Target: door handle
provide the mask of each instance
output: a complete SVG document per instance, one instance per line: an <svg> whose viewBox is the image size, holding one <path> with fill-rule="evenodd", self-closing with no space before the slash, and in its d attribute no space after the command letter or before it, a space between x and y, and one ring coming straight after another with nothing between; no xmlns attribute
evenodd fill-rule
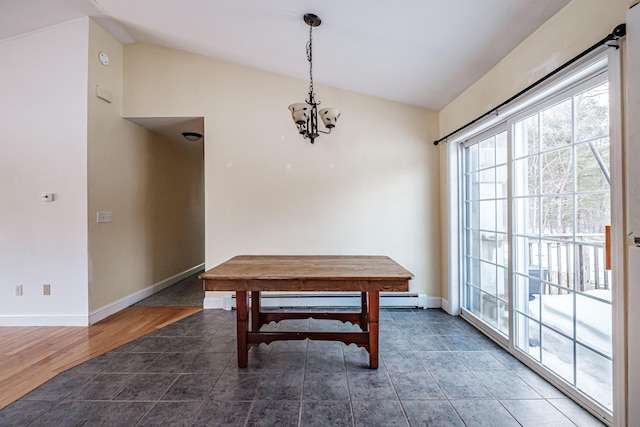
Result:
<svg viewBox="0 0 640 427"><path fill-rule="evenodd" d="M605 269L607 270L611 270L611 227L612 226L609 225L605 226Z"/></svg>

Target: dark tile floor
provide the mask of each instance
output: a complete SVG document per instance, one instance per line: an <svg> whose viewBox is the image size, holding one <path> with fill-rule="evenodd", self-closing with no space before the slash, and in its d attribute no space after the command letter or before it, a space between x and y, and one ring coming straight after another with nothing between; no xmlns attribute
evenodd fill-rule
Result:
<svg viewBox="0 0 640 427"><path fill-rule="evenodd" d="M144 299L132 306L202 306L205 295L202 284L202 281L198 279L198 275L205 270L202 270Z"/></svg>
<svg viewBox="0 0 640 427"><path fill-rule="evenodd" d="M335 342L307 341L281 341L251 349L248 369L237 369L235 334L235 312L205 310L130 343L61 374L0 411L0 426L385 426L588 426L602 424L459 318L450 316L440 310L388 309L381 312L380 369L368 369L368 356L365 350ZM290 320L264 326L271 329L334 330L355 327L335 321L313 320Z"/></svg>

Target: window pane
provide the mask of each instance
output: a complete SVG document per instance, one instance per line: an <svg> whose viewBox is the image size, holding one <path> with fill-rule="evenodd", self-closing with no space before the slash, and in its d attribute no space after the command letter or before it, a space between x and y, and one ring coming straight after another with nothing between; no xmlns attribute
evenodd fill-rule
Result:
<svg viewBox="0 0 640 427"><path fill-rule="evenodd" d="M559 238L573 235L573 195L564 195L562 196L550 196L541 198L542 224L542 234Z"/></svg>
<svg viewBox="0 0 640 427"><path fill-rule="evenodd" d="M510 251L508 236L507 234L497 234L497 243L498 249L496 263L505 267L508 267L509 263L510 255L509 251Z"/></svg>
<svg viewBox="0 0 640 427"><path fill-rule="evenodd" d="M494 296L484 293L482 295L482 309L481 318L487 323L493 327L497 329L497 311L498 309L497 304L497 300Z"/></svg>
<svg viewBox="0 0 640 427"><path fill-rule="evenodd" d="M524 258L525 254L523 253L522 255L525 262L525 267L527 270L520 272L528 273L529 266L534 265L540 265L540 239L528 238L530 239L526 239L527 249L526 253L527 257Z"/></svg>
<svg viewBox="0 0 640 427"><path fill-rule="evenodd" d="M565 149L555 150L541 155L540 158L542 174L541 187L542 194L551 194L568 193L573 192L573 163L572 148L563 148Z"/></svg>
<svg viewBox="0 0 640 427"><path fill-rule="evenodd" d="M528 315L537 320L540 320L540 300L539 296L531 292L536 289L530 287L531 281L531 277L517 274L515 278L515 301L514 308Z"/></svg>
<svg viewBox="0 0 640 427"><path fill-rule="evenodd" d="M557 285L568 286L568 272L573 272L572 263L573 258L568 256L568 252L572 250L573 246L573 242L544 241L543 250L547 256L544 259L543 266L548 269L547 280Z"/></svg>
<svg viewBox="0 0 640 427"><path fill-rule="evenodd" d="M535 195L540 193L539 168L539 157L535 156L515 161L513 170L514 178L514 195L518 196Z"/></svg>
<svg viewBox="0 0 640 427"><path fill-rule="evenodd" d="M496 281L496 266L488 263L482 262L481 265L481 289L485 292L495 296L497 288Z"/></svg>
<svg viewBox="0 0 640 427"><path fill-rule="evenodd" d="M467 238L465 246L466 255L474 257L479 258L480 254L480 230L467 230Z"/></svg>
<svg viewBox="0 0 640 427"><path fill-rule="evenodd" d="M495 169L496 193L497 198L503 198L507 197L507 189L508 181L507 170L507 166L503 165Z"/></svg>
<svg viewBox="0 0 640 427"><path fill-rule="evenodd" d="M610 301L609 303L594 299L584 295L576 294L576 317L582 321L576 323L576 336L579 342L583 343L604 354L611 357L612 347L611 337L612 335L610 320L612 315ZM601 291L590 291L597 296L610 299L610 293L603 290Z"/></svg>
<svg viewBox="0 0 640 427"><path fill-rule="evenodd" d="M506 233L508 230L508 210L507 212L508 207L507 200L503 199L504 200L496 200L496 213L495 211L496 219L496 231Z"/></svg>
<svg viewBox="0 0 640 427"><path fill-rule="evenodd" d="M527 267L530 262L529 260L530 256L529 252L530 248L529 242L530 238L518 236L514 238L514 251L512 252L514 257L514 272L517 272L525 274L527 273Z"/></svg>
<svg viewBox="0 0 640 427"><path fill-rule="evenodd" d="M550 273L549 269L543 266L538 265L530 264L527 271L528 277L528 285L529 299L532 300L535 296L539 296L548 293L548 284L546 283L549 279Z"/></svg>
<svg viewBox="0 0 640 427"><path fill-rule="evenodd" d="M481 169L495 165L495 141L494 137L492 137L482 141L478 144L479 148L479 168Z"/></svg>
<svg viewBox="0 0 640 427"><path fill-rule="evenodd" d="M575 254L574 245L568 242L563 248L564 252L566 253L567 265L565 274L566 278L560 281L563 286L572 289L574 288L575 278Z"/></svg>
<svg viewBox="0 0 640 427"><path fill-rule="evenodd" d="M474 200L478 198L478 194L479 190L478 187L479 179L479 175L479 172L469 173L466 176L465 186L466 200Z"/></svg>
<svg viewBox="0 0 640 427"><path fill-rule="evenodd" d="M488 200L479 202L480 210L480 228L486 230L496 230L496 220L495 216L496 210L496 204L495 200Z"/></svg>
<svg viewBox="0 0 640 427"><path fill-rule="evenodd" d="M521 349L524 353L528 354L537 361L540 362L540 324L519 313L515 313L515 332L514 343L517 348Z"/></svg>
<svg viewBox="0 0 640 427"><path fill-rule="evenodd" d="M508 309L509 305L506 300L498 299L498 329L503 335L508 336L509 332L509 311Z"/></svg>
<svg viewBox="0 0 640 427"><path fill-rule="evenodd" d="M480 261L476 258L469 258L467 261L467 266L466 279L469 284L477 286L480 286Z"/></svg>
<svg viewBox="0 0 640 427"><path fill-rule="evenodd" d="M507 160L507 132L505 131L498 134L495 141L496 147L496 165L506 164Z"/></svg>
<svg viewBox="0 0 640 427"><path fill-rule="evenodd" d="M481 312L481 295L480 291L476 288L472 286L467 286L467 290L466 297L467 300L465 306L468 310L478 316L480 316Z"/></svg>
<svg viewBox="0 0 640 427"><path fill-rule="evenodd" d="M543 326L542 329L542 361L543 365L571 384L574 384L574 361L573 344L571 340Z"/></svg>
<svg viewBox="0 0 640 427"><path fill-rule="evenodd" d="M519 158L531 154L537 153L539 150L539 129L538 124L539 122L537 113L515 124L514 129L514 158Z"/></svg>
<svg viewBox="0 0 640 427"><path fill-rule="evenodd" d="M481 248L480 246L481 259L492 262L496 262L497 256L497 250L496 233L491 233L483 232L481 235Z"/></svg>
<svg viewBox="0 0 640 427"><path fill-rule="evenodd" d="M496 284L497 290L496 294L500 299L508 300L508 272L507 268L497 267L496 274Z"/></svg>
<svg viewBox="0 0 640 427"><path fill-rule="evenodd" d="M574 311L574 296L573 292L561 294L557 294L557 288L550 286L549 295L541 295L541 321L544 325L551 326L555 329L570 337L574 336L574 327L573 323Z"/></svg>
<svg viewBox="0 0 640 427"><path fill-rule="evenodd" d="M514 205L515 207L513 219L514 223L514 229L517 233L530 235L531 236L536 236L540 234L539 225L539 219L540 215L539 210L539 199L536 197L528 197L526 198L521 198L515 199Z"/></svg>
<svg viewBox="0 0 640 427"><path fill-rule="evenodd" d="M495 168L490 168L492 169L484 170L479 172L479 199L488 199L496 197L496 183Z"/></svg>
<svg viewBox="0 0 640 427"><path fill-rule="evenodd" d="M606 300L610 300L609 273L605 268L605 252L604 243L600 244L576 244L576 268L577 274L576 281L577 289L582 292L588 292L593 291L602 290L597 296Z"/></svg>
<svg viewBox="0 0 640 427"><path fill-rule="evenodd" d="M609 183L607 177L610 173L610 169L609 165L610 161L609 156L609 138L594 141L576 146L576 161L578 166L576 171L577 175L576 183L578 192L609 190Z"/></svg>
<svg viewBox="0 0 640 427"><path fill-rule="evenodd" d="M478 168L478 146L479 145L475 144L465 149L465 156L466 166L467 172L475 172Z"/></svg>
<svg viewBox="0 0 640 427"><path fill-rule="evenodd" d="M612 409L612 360L602 356L579 344L577 347L577 373L576 384L577 388L594 398L600 403L611 411Z"/></svg>
<svg viewBox="0 0 640 427"><path fill-rule="evenodd" d="M574 98L576 119L576 140L579 142L609 135L609 107L608 82L578 95Z"/></svg>
<svg viewBox="0 0 640 427"><path fill-rule="evenodd" d="M572 143L572 99L567 100L540 112L541 151L557 147L569 145Z"/></svg>
<svg viewBox="0 0 640 427"><path fill-rule="evenodd" d="M605 225L610 224L610 196L608 192L605 193L581 194L576 197L576 232L578 235L593 234L600 235L600 241L604 242Z"/></svg>

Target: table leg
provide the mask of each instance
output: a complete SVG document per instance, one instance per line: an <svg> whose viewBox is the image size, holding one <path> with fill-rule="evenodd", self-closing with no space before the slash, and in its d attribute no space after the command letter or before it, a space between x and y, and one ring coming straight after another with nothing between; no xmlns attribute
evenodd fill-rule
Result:
<svg viewBox="0 0 640 427"><path fill-rule="evenodd" d="M363 331L367 331L368 319L367 292L362 292L361 295L361 328Z"/></svg>
<svg viewBox="0 0 640 427"><path fill-rule="evenodd" d="M237 341L238 363L238 368L245 368L248 363L247 335L248 331L248 310L247 291L236 291L236 305L237 327Z"/></svg>
<svg viewBox="0 0 640 427"><path fill-rule="evenodd" d="M368 291L369 313L369 321L368 325L369 341L370 369L378 369L378 363L379 353L378 349L379 341L379 291Z"/></svg>
<svg viewBox="0 0 640 427"><path fill-rule="evenodd" d="M260 329L260 291L251 291L251 331L256 332Z"/></svg>

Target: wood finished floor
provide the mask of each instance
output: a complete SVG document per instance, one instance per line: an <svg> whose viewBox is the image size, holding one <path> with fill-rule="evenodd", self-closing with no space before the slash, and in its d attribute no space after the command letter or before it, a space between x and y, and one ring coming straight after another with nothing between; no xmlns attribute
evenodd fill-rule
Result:
<svg viewBox="0 0 640 427"><path fill-rule="evenodd" d="M86 327L0 327L0 410L45 382L68 369L199 311L203 307L191 306L189 307L129 307L93 325Z"/></svg>

